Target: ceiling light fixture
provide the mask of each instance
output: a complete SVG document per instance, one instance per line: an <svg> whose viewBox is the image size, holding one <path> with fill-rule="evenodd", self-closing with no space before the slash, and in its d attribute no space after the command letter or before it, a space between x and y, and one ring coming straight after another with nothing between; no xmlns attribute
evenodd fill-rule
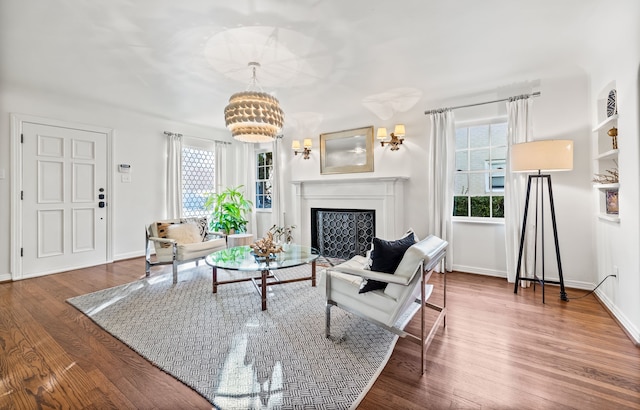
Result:
<svg viewBox="0 0 640 410"><path fill-rule="evenodd" d="M377 131L377 139L381 140L381 144L384 148L385 143L391 145L391 150L396 151L403 142L405 134L405 126L402 124L395 125L394 132L390 134L391 139L387 141L383 141L387 136L387 129L383 127L379 127Z"/></svg>
<svg viewBox="0 0 640 410"><path fill-rule="evenodd" d="M257 81L256 68L261 66L258 62L249 62L248 66L252 68L252 76L251 81L246 91L235 93L230 97L229 102L224 111L226 127L232 132L233 138L239 141L252 143L271 142L282 128L284 120L284 114L277 99L268 93L263 92Z"/></svg>

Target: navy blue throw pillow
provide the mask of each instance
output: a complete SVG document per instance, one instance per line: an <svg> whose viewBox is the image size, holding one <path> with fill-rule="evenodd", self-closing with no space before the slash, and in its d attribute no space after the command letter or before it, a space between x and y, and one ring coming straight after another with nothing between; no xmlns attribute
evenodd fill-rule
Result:
<svg viewBox="0 0 640 410"><path fill-rule="evenodd" d="M373 238L373 250L371 256L372 261L371 268L372 271L382 272L386 273L393 274L400 263L407 249L415 243L414 235L410 235L395 241L388 241L377 238ZM387 283L374 280L367 280L358 292L363 293L374 290L386 288Z"/></svg>

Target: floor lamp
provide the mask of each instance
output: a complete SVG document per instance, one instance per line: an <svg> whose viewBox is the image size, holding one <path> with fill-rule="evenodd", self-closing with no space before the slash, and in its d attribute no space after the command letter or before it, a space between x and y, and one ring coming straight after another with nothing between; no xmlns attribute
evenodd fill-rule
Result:
<svg viewBox="0 0 640 410"><path fill-rule="evenodd" d="M542 287L542 302L545 303L545 291L544 287L546 283L560 284L560 300L569 301L565 291L558 239L551 175L542 172L573 170L573 140L542 140L511 145L510 162L512 172L538 172L528 175L528 179L517 266L514 293L517 293L521 281L531 281L539 283ZM545 264L544 203L545 199L544 190L544 181L547 181L548 194L554 239L559 281L545 280ZM533 278L521 277L522 260L524 251L528 213L533 180L535 180L535 237ZM541 238L541 279L537 274L538 243L539 225Z"/></svg>

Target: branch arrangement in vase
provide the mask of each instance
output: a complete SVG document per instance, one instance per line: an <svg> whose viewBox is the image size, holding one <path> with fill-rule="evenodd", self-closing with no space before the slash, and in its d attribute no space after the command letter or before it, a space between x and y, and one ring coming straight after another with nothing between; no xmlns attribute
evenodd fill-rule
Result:
<svg viewBox="0 0 640 410"><path fill-rule="evenodd" d="M274 224L269 230L268 232L272 234L273 238L278 242L285 243L291 243L293 240L293 230L297 227L294 225L282 226L278 226Z"/></svg>

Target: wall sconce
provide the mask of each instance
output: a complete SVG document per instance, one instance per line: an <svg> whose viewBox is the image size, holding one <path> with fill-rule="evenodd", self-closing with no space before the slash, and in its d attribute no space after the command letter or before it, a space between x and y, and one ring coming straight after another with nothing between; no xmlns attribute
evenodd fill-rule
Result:
<svg viewBox="0 0 640 410"><path fill-rule="evenodd" d="M295 156L299 153L303 154L303 159L309 159L309 155L311 151L312 144L312 140L310 139L304 139L303 142L303 150L301 151L297 151L301 148L299 140L293 140L292 143L292 148L294 151Z"/></svg>
<svg viewBox="0 0 640 410"><path fill-rule="evenodd" d="M383 141L387 136L387 130L383 127L379 127L377 131L377 139L381 140L381 147L387 144L391 145L391 150L396 151L403 142L405 134L405 126L402 124L395 125L394 132L390 134L391 139L387 141Z"/></svg>

